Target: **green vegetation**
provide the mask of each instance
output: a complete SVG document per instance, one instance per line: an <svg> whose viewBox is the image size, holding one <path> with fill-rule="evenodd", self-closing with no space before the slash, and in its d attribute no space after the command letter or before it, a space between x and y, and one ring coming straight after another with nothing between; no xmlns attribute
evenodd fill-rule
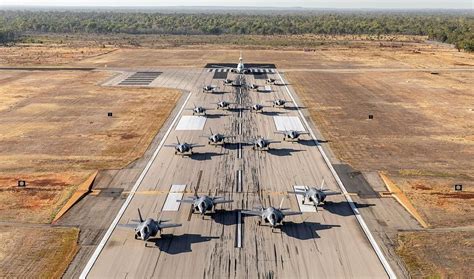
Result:
<svg viewBox="0 0 474 279"><path fill-rule="evenodd" d="M16 37L16 33L14 31L10 30L0 29L0 44L4 44L15 41Z"/></svg>
<svg viewBox="0 0 474 279"><path fill-rule="evenodd" d="M361 34L380 35L384 34L423 35L433 40L454 44L460 49L472 51L474 46L474 16L469 13L448 13L434 12L430 13L398 12L338 12L330 11L314 13L292 13L284 14L272 13L268 14L208 13L164 13L108 11L0 11L0 26L20 32L61 33L138 34L210 35L233 34L270 35L320 34L340 35L345 34Z"/></svg>

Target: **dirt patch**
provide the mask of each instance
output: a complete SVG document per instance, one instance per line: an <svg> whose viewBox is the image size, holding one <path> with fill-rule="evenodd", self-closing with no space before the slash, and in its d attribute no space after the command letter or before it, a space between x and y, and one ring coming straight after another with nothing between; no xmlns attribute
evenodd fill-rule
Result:
<svg viewBox="0 0 474 279"><path fill-rule="evenodd" d="M77 242L79 234L79 230L75 228L43 227L31 227L1 226L0 229L0 260L0 277L5 278L60 278L75 255L77 251Z"/></svg>
<svg viewBox="0 0 474 279"><path fill-rule="evenodd" d="M2 132L0 138L0 220L13 220L33 222L50 222L55 214L78 185L97 169L121 168L141 156L174 107L180 95L180 91L171 89L123 88L102 87L97 84L110 77L112 73L98 72L7 72L8 80L0 83L0 128ZM18 189L17 180L26 180L27 188ZM114 117L108 117L107 112L113 112Z"/></svg>
<svg viewBox="0 0 474 279"><path fill-rule="evenodd" d="M402 257L409 271L412 278L469 278L474 271L474 267L472 263L474 260L474 255L472 251L474 248L474 231L466 232L410 232L400 233L398 237L398 246L397 251Z"/></svg>

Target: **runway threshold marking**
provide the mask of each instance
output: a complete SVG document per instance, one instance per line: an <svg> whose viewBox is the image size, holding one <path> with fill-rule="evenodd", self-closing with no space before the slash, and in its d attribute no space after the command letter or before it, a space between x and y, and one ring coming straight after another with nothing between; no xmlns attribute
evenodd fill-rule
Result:
<svg viewBox="0 0 474 279"><path fill-rule="evenodd" d="M171 185L170 191L167 196L166 200L163 206L162 211L178 211L181 203L177 202L177 200L182 199L186 186L187 185Z"/></svg>
<svg viewBox="0 0 474 279"><path fill-rule="evenodd" d="M299 117L295 116L274 116L273 118L277 131L286 131L290 130L301 131L305 131L305 129Z"/></svg>
<svg viewBox="0 0 474 279"><path fill-rule="evenodd" d="M324 150L321 145L316 145L326 164L330 170L348 203L353 213L379 259L389 278L397 278L395 273L388 262L383 253L369 229L363 218L358 210L355 205L351 197L348 193L345 187L331 163ZM317 139L314 133L308 123L296 101L284 80L278 70L274 71L276 72L285 88L293 103L296 107L299 114L314 141Z"/></svg>
<svg viewBox="0 0 474 279"><path fill-rule="evenodd" d="M316 210L313 204L303 204L304 196L295 194L301 212L316 212ZM305 190L305 186L293 186L294 190L297 191L303 191Z"/></svg>
<svg viewBox="0 0 474 279"><path fill-rule="evenodd" d="M176 127L176 130L203 130L207 118L203 116L192 116L184 115L186 116L182 116Z"/></svg>
<svg viewBox="0 0 474 279"><path fill-rule="evenodd" d="M85 279L89 273L96 261L115 228L119 222L125 211L128 207L136 191L142 182L144 178L148 172L156 158L158 154L179 118L188 102L190 97L194 94L190 93L185 100L182 105L162 139L140 175L132 188L130 195L129 194L116 216L103 237L89 260L80 275L80 279Z"/></svg>

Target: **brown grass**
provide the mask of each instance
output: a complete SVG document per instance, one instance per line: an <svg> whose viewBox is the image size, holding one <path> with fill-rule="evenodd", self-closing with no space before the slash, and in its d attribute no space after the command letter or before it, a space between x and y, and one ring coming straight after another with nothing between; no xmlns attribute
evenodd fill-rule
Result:
<svg viewBox="0 0 474 279"><path fill-rule="evenodd" d="M79 230L75 228L43 227L26 227L2 226L0 229L0 260L0 277L5 278L60 278L75 255L78 249L77 242L79 234Z"/></svg>
<svg viewBox="0 0 474 279"><path fill-rule="evenodd" d="M474 271L474 267L472 263L474 260L474 255L472 252L474 248L474 232L470 231L468 232L410 232L400 233L398 237L398 245L397 252L403 257L412 278L470 278Z"/></svg>
<svg viewBox="0 0 474 279"><path fill-rule="evenodd" d="M3 83L0 79L0 130L4 131L0 135L0 220L13 220L36 222L49 222L71 194L75 186L82 182L92 171L99 169L121 168L141 156L174 107L180 95L179 90L162 89L111 88L97 85L112 74L101 72L5 72ZM17 179L27 180L27 189L16 189ZM114 117L106 117L109 111L113 112Z"/></svg>

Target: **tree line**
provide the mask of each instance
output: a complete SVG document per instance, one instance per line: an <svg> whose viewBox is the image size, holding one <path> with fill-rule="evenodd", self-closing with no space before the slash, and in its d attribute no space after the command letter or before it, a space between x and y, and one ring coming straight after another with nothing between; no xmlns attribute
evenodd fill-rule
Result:
<svg viewBox="0 0 474 279"><path fill-rule="evenodd" d="M146 34L203 35L237 34L248 35L283 35L306 34L327 34L331 35L350 34L365 34L374 35L389 34L412 35L426 35L429 39L452 44L470 51L474 51L474 17L469 13L434 13L376 12L331 12L312 14L274 14L198 13L161 13L106 11L21 11L5 10L0 12L0 43L17 38L14 34L26 32L57 33Z"/></svg>

